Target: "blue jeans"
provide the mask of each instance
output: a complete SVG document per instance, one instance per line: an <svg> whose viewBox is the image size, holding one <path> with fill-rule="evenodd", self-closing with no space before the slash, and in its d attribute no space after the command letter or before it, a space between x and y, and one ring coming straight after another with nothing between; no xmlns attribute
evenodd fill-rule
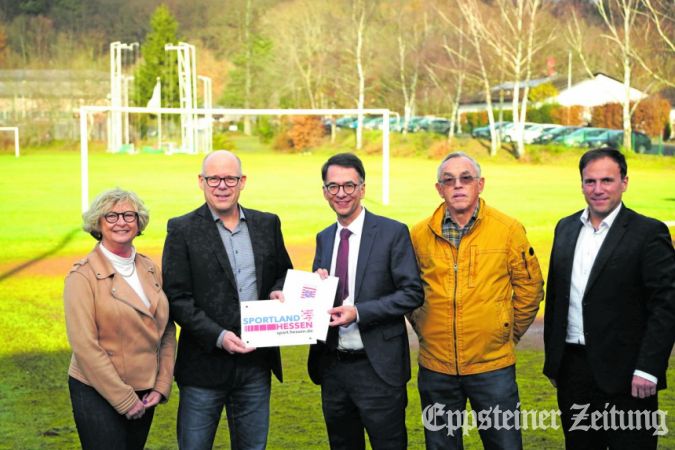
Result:
<svg viewBox="0 0 675 450"><path fill-rule="evenodd" d="M484 449L517 450L522 449L521 431L514 426L514 414L519 413L519 398L515 375L515 365L501 369L478 374L454 376L431 371L420 366L418 376L418 387L423 411L422 416L425 428L426 449L463 449L462 413L466 410L466 400L470 401L472 410L476 415L467 424L477 426ZM499 423L494 420L498 413ZM503 411L511 411L504 416Z"/></svg>
<svg viewBox="0 0 675 450"><path fill-rule="evenodd" d="M180 386L180 393L177 423L178 446L182 450L204 450L212 448L223 407L226 411L232 450L247 450L262 449L266 447L269 424L269 407L271 387L270 370L266 368L241 365L234 369L232 382L227 386L220 388L205 388L193 386Z"/></svg>
<svg viewBox="0 0 675 450"><path fill-rule="evenodd" d="M81 445L83 450L143 450L153 418L155 408L148 408L141 419L127 419L124 414L119 414L94 388L81 382L70 376L68 382L73 414ZM141 397L148 391L136 392Z"/></svg>

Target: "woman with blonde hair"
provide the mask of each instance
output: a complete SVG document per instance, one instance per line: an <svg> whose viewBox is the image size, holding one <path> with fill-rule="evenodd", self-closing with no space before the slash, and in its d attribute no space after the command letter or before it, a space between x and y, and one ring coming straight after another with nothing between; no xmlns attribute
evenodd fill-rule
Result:
<svg viewBox="0 0 675 450"><path fill-rule="evenodd" d="M64 302L67 334L73 353L69 369L69 387L74 418L83 449L144 449L156 405L167 400L171 389L176 343L174 323L169 319L168 301L162 289L161 271L149 258L136 252L132 241L148 226L149 212L136 194L117 188L100 193L83 217L83 229L100 242L85 258L75 264L65 279Z"/></svg>

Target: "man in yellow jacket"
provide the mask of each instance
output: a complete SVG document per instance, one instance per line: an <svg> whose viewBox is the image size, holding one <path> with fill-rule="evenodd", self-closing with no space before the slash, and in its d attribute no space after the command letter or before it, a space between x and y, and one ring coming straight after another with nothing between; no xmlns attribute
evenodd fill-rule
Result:
<svg viewBox="0 0 675 450"><path fill-rule="evenodd" d="M521 433L515 416L519 414L519 397L515 377L515 346L534 320L543 296L543 279L537 259L527 239L524 227L517 221L490 207L479 197L485 182L478 163L464 153L457 152L447 155L438 168L436 189L444 201L431 216L415 226L411 233L425 291L425 303L409 317L420 340L418 387L420 394L427 449L462 449L462 423L478 428L484 448L522 449ZM469 415L466 411L467 398L473 409Z"/></svg>

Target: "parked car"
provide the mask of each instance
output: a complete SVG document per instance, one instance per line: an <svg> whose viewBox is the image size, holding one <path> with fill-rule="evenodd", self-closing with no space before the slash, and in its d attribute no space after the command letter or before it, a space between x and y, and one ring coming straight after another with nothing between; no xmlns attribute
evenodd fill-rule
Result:
<svg viewBox="0 0 675 450"><path fill-rule="evenodd" d="M421 130L421 126L420 125L425 119L424 117L418 116L414 116L412 117L411 117L408 123L408 132L417 132Z"/></svg>
<svg viewBox="0 0 675 450"><path fill-rule="evenodd" d="M553 142L568 146L585 146L585 142L589 139L596 137L607 131L607 129L603 128L597 128L583 127L569 134L563 136L559 136L554 139Z"/></svg>
<svg viewBox="0 0 675 450"><path fill-rule="evenodd" d="M537 138L534 139L534 143L539 144L544 144L552 141L556 138L561 136L565 136L581 128L582 127L576 126L563 126L561 127L552 129L543 133Z"/></svg>
<svg viewBox="0 0 675 450"><path fill-rule="evenodd" d="M446 119L440 118L430 119L427 123L427 128L426 126L427 131L442 134L448 134L450 127L450 121Z"/></svg>
<svg viewBox="0 0 675 450"><path fill-rule="evenodd" d="M364 122L363 125L365 129L370 129L372 130L381 129L381 127L383 122L383 118L384 117L380 116L378 117L364 118Z"/></svg>
<svg viewBox="0 0 675 450"><path fill-rule="evenodd" d="M429 131L429 122L435 119L435 117L425 117L423 118L418 123L419 132L420 131Z"/></svg>
<svg viewBox="0 0 675 450"><path fill-rule="evenodd" d="M590 138L585 141L585 145L589 147L594 147L607 146L618 149L623 145L624 134L623 130L607 130L606 132L593 138ZM641 132L633 131L631 133L631 146L636 153L646 153L650 151L652 146L651 139L645 134Z"/></svg>
<svg viewBox="0 0 675 450"><path fill-rule="evenodd" d="M552 124L537 124L532 124L532 126L524 128L523 138L525 143L530 144L534 143L535 140L543 134L558 128L562 128L562 125Z"/></svg>
<svg viewBox="0 0 675 450"><path fill-rule="evenodd" d="M511 142L516 140L516 127L512 125L513 126L507 127L503 127L499 129L503 128L502 137L503 142ZM539 126L539 124L533 123L525 123L523 126L523 132L524 142L531 143L531 139L529 142L525 139L526 133L535 128Z"/></svg>
<svg viewBox="0 0 675 450"><path fill-rule="evenodd" d="M472 137L479 139L481 138L488 139L491 137L489 124L488 126L479 127L472 130ZM503 121L501 122L496 122L494 125L496 130L508 129L513 126L512 122Z"/></svg>
<svg viewBox="0 0 675 450"><path fill-rule="evenodd" d="M336 126L340 128L354 128L350 125L357 120L355 117L341 117L336 120Z"/></svg>
<svg viewBox="0 0 675 450"><path fill-rule="evenodd" d="M390 132L396 131L399 132L402 130L403 123L403 119L398 119L400 118L394 116L389 118L389 128ZM367 128L372 127L372 129L382 130L384 122L383 117L380 117L379 120L375 120L363 126Z"/></svg>
<svg viewBox="0 0 675 450"><path fill-rule="evenodd" d="M390 117L389 120L389 126L390 132L402 132L404 119L401 117Z"/></svg>

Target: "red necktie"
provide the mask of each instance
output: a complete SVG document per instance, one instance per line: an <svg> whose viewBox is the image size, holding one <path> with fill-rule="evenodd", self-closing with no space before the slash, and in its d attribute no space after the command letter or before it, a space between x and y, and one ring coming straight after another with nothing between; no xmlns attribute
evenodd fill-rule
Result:
<svg viewBox="0 0 675 450"><path fill-rule="evenodd" d="M352 233L349 229L343 228L340 232L340 242L339 242L335 268L335 276L339 278L337 293L337 306L341 305L344 299L349 295L348 280L349 243L349 238Z"/></svg>
<svg viewBox="0 0 675 450"><path fill-rule="evenodd" d="M344 299L349 295L348 282L348 271L349 249L349 236L353 233L344 227L340 232L340 238L336 260L334 275L339 279L334 306L341 306ZM326 343L329 349L334 350L337 348L339 334L338 329L334 327L330 327L327 336Z"/></svg>

